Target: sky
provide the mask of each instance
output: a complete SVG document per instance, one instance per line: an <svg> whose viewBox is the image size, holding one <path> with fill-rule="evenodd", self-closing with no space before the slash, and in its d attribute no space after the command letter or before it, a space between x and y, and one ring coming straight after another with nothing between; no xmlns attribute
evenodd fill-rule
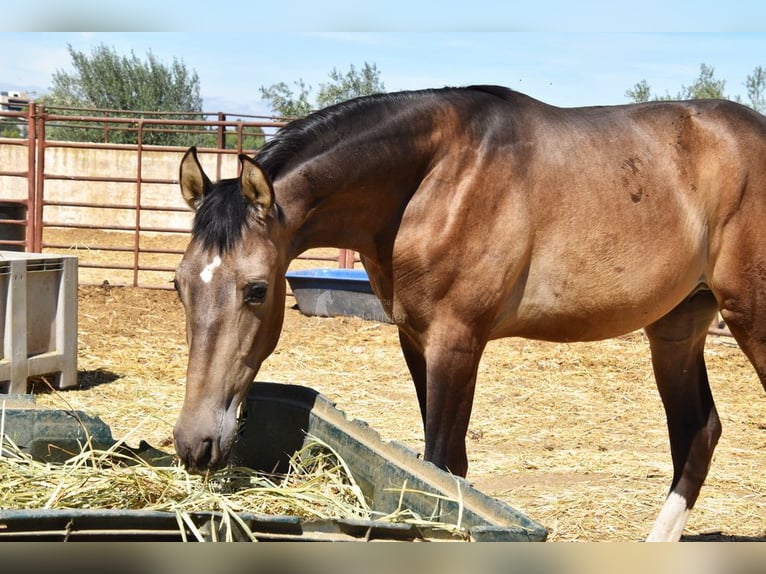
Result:
<svg viewBox="0 0 766 574"><path fill-rule="evenodd" d="M237 114L270 115L269 103L262 101L259 88L283 81L292 87L299 78L316 90L334 67L342 72L375 63L387 91L479 84L502 84L558 106L627 104L626 90L645 79L657 95L675 94L698 78L702 63L713 67L717 79L725 80L727 97L746 96L745 80L758 65L766 68L766 3L747 0L714 1L560 2L517 3L480 0L457 2L442 0L435 11L429 2L394 0L358 7L359 1L289 2L295 14L284 17L285 3L221 2L194 9L175 0L119 2L71 0L65 3L28 0L0 25L0 90L21 90L38 97L49 89L54 71L73 71L67 46L89 54L95 46L105 45L120 54L144 57L150 52L166 65L177 59L199 75L204 111Z"/></svg>

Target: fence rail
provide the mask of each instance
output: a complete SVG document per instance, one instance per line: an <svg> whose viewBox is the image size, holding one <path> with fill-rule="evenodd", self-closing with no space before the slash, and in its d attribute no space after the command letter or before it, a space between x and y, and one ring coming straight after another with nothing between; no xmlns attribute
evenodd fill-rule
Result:
<svg viewBox="0 0 766 574"><path fill-rule="evenodd" d="M212 178L234 177L239 153L252 154L285 123L276 119L241 116L229 120L226 114L201 114L199 119L189 119L190 114L151 114L158 117L144 117L149 113L67 108L47 108L33 103L23 112L0 111L0 133L16 130L18 137L0 137L0 249L78 255L81 284L109 284L168 288L175 268L188 241L192 217L178 190L177 172L180 159L190 145L197 145L201 161ZM301 256L294 266L335 265L352 268L358 260L356 253L333 249L311 251ZM73 136L98 129L99 142L53 139L63 134Z"/></svg>

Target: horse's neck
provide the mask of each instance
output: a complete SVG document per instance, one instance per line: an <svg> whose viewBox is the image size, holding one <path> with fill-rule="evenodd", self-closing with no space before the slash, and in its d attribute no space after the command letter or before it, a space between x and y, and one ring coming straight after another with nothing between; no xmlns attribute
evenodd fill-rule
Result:
<svg viewBox="0 0 766 574"><path fill-rule="evenodd" d="M424 170L417 157L392 152L381 145L379 149L372 143L367 147L354 153L342 148L331 154L325 154L291 171L275 183L277 199L285 213L293 252L292 257L308 249L319 247L333 247L350 249L373 257L381 248L380 239L392 235L389 231L395 228L406 203L422 179Z"/></svg>

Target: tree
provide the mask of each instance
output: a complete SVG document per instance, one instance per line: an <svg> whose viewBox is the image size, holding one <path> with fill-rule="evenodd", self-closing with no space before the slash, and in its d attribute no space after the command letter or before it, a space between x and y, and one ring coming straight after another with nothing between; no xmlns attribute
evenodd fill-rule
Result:
<svg viewBox="0 0 766 574"><path fill-rule="evenodd" d="M317 105L321 108L360 96L384 92L386 88L380 78L380 74L375 64L370 65L366 61L359 73L352 64L349 71L344 75L335 68L328 74L333 83L321 83L317 97Z"/></svg>
<svg viewBox="0 0 766 574"><path fill-rule="evenodd" d="M0 119L0 137L5 138L21 138L26 137L26 125L22 120L10 117L6 118L5 117Z"/></svg>
<svg viewBox="0 0 766 574"><path fill-rule="evenodd" d="M766 70L760 66L755 68L752 74L747 77L745 84L747 90L750 106L757 111L762 113L766 111L766 97L764 94L766 91Z"/></svg>
<svg viewBox="0 0 766 574"><path fill-rule="evenodd" d="M690 86L682 86L678 99L710 99L725 98L724 90L725 86L725 80L718 80L714 78L714 68L703 63L700 67L700 75L696 81Z"/></svg>
<svg viewBox="0 0 766 574"><path fill-rule="evenodd" d="M714 73L714 68L703 63L700 65L700 75L691 86L682 86L681 90L674 96L667 94L664 96L652 96L650 84L644 79L635 84L633 88L626 91L625 96L635 103L646 102L652 100L674 100L720 98L725 98L724 90L725 86L725 80L716 80Z"/></svg>
<svg viewBox="0 0 766 574"><path fill-rule="evenodd" d="M651 89L648 81L644 79L635 84L633 88L626 91L625 96L635 103L642 103L650 101L651 97Z"/></svg>
<svg viewBox="0 0 766 574"><path fill-rule="evenodd" d="M262 98L269 103L273 112L284 118L292 118L305 116L313 109L321 108L356 97L385 91L385 87L380 78L380 73L375 64L370 65L366 61L359 71L352 64L345 75L335 68L329 73L330 82L320 84L314 105L311 105L309 97L311 87L306 85L302 78L294 82L298 89L297 95L283 82L260 88Z"/></svg>
<svg viewBox="0 0 766 574"><path fill-rule="evenodd" d="M296 96L286 83L282 82L275 84L269 87L261 87L260 91L263 99L269 102L273 111L283 118L295 118L305 116L311 111L312 107L308 99L309 94L309 90L302 79L293 83L298 87L299 92Z"/></svg>
<svg viewBox="0 0 766 574"><path fill-rule="evenodd" d="M169 65L164 64L149 52L144 62L131 52L130 56L119 56L114 50L101 45L93 49L91 55L76 51L69 44L68 48L75 72L71 73L59 70L54 73L52 87L48 96L40 100L45 106L59 106L113 110L105 115L135 117L137 111L143 112L141 116L147 118L168 116L150 112L181 112L173 119L198 119L202 108L199 81L196 72L188 70L184 64L176 59ZM182 134L159 131L155 129L145 131L143 142L160 145L187 145L191 139ZM89 141L97 138L92 132L71 124L52 128L50 137L80 141ZM108 141L115 143L136 143L136 131L124 129L124 124L105 124L99 127L108 131ZM63 110L63 114L83 113ZM131 112L121 114L125 109ZM104 138L99 132L98 139Z"/></svg>

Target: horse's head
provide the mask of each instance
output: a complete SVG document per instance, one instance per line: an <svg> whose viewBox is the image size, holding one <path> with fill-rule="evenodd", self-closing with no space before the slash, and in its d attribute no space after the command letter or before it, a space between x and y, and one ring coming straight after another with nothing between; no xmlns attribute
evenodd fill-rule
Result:
<svg viewBox="0 0 766 574"><path fill-rule="evenodd" d="M205 174L192 147L185 155L180 166L180 184L184 199L196 211L191 241L176 272L175 287L185 308L187 337L189 349L185 400L174 430L176 451L190 471L199 472L218 469L226 463L236 434L237 412L262 362L273 350L279 338L284 314L285 292L285 257L278 247L281 230L272 184L256 162L244 155L240 156L241 176L212 183Z"/></svg>

